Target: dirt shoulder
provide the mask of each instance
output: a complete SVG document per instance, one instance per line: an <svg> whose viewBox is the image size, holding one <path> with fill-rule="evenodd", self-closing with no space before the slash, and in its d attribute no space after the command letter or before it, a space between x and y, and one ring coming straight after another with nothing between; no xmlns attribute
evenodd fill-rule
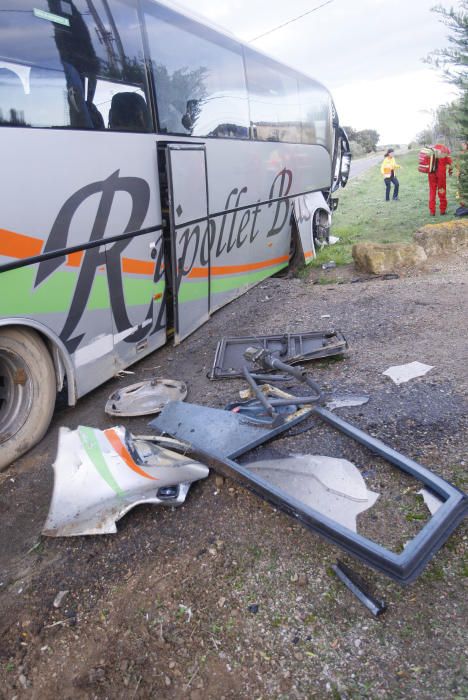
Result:
<svg viewBox="0 0 468 700"><path fill-rule="evenodd" d="M194 487L179 510L146 506L135 509L120 522L118 535L54 540L39 537L51 496L53 463L59 426L91 425L104 428L113 424L102 410L112 389L154 375L186 380L191 402L222 408L243 385L239 380L211 382L206 378L218 339L224 335L340 328L351 346L345 360L308 364L313 376L325 389L366 393L371 397L367 406L340 410L342 415L466 490L467 439L466 258L439 260L418 273L396 279L364 280L352 270L315 271L299 279L275 278L266 281L224 309L176 349L168 345L133 368L136 376L113 380L83 399L76 409L58 408L47 439L0 476L0 698L26 697L37 698L261 698L463 698L468 692L463 662L466 645L466 526L460 527L415 583L404 589L366 568L353 564L390 604L385 616L374 620L330 573L339 551L232 483L217 484L214 474ZM370 488L383 494L379 506L359 522L359 527L397 547L400 526L417 527L419 507L412 483L390 481L385 465L323 425L310 420L310 431L288 434L255 451L253 458L300 453L348 457L361 469ZM398 387L381 373L390 366L418 360L434 367L426 376ZM131 419L126 425L135 432L147 431L146 419ZM52 604L59 590L69 591L58 610Z"/></svg>

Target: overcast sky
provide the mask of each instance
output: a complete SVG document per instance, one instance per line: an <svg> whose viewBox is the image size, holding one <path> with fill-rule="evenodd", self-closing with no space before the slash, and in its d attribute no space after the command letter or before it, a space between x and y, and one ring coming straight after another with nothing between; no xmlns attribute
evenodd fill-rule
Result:
<svg viewBox="0 0 468 700"><path fill-rule="evenodd" d="M380 134L382 143L407 143L430 122L432 109L454 98L453 88L441 80L438 73L421 61L430 51L447 45L447 29L440 21L438 15L430 11L437 0L333 0L329 4L307 16L252 43L256 47L320 80L331 90L339 113L341 123L358 129L375 128ZM327 0L196 0L177 0L178 4L197 11L246 41L321 4ZM438 4L447 7L457 5L457 1L438 0Z"/></svg>

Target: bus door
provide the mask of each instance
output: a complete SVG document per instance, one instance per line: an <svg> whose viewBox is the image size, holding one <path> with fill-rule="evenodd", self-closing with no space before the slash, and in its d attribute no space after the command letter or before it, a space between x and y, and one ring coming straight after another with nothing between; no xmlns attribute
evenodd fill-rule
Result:
<svg viewBox="0 0 468 700"><path fill-rule="evenodd" d="M174 323L174 340L176 345L209 318L210 275L210 259L208 205L206 154L204 145L179 143L166 145L166 165L168 192L170 239L170 257Z"/></svg>

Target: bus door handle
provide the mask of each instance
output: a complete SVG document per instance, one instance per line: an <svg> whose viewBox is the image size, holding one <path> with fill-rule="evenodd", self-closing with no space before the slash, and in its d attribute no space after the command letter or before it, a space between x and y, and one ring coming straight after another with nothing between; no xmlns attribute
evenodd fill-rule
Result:
<svg viewBox="0 0 468 700"><path fill-rule="evenodd" d="M157 254L157 246L156 242L152 242L149 244L150 254L152 259L155 259Z"/></svg>

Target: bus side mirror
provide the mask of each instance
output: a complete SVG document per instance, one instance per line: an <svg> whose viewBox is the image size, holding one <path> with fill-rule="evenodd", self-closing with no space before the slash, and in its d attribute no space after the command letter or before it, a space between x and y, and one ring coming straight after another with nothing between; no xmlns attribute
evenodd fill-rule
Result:
<svg viewBox="0 0 468 700"><path fill-rule="evenodd" d="M352 156L350 151L343 151L341 160L340 177L340 186L345 187L348 181L350 173L351 164Z"/></svg>
<svg viewBox="0 0 468 700"><path fill-rule="evenodd" d="M340 129L340 160L339 183L341 187L345 187L348 181L350 173L352 156L351 152L348 138L345 131L342 129Z"/></svg>

